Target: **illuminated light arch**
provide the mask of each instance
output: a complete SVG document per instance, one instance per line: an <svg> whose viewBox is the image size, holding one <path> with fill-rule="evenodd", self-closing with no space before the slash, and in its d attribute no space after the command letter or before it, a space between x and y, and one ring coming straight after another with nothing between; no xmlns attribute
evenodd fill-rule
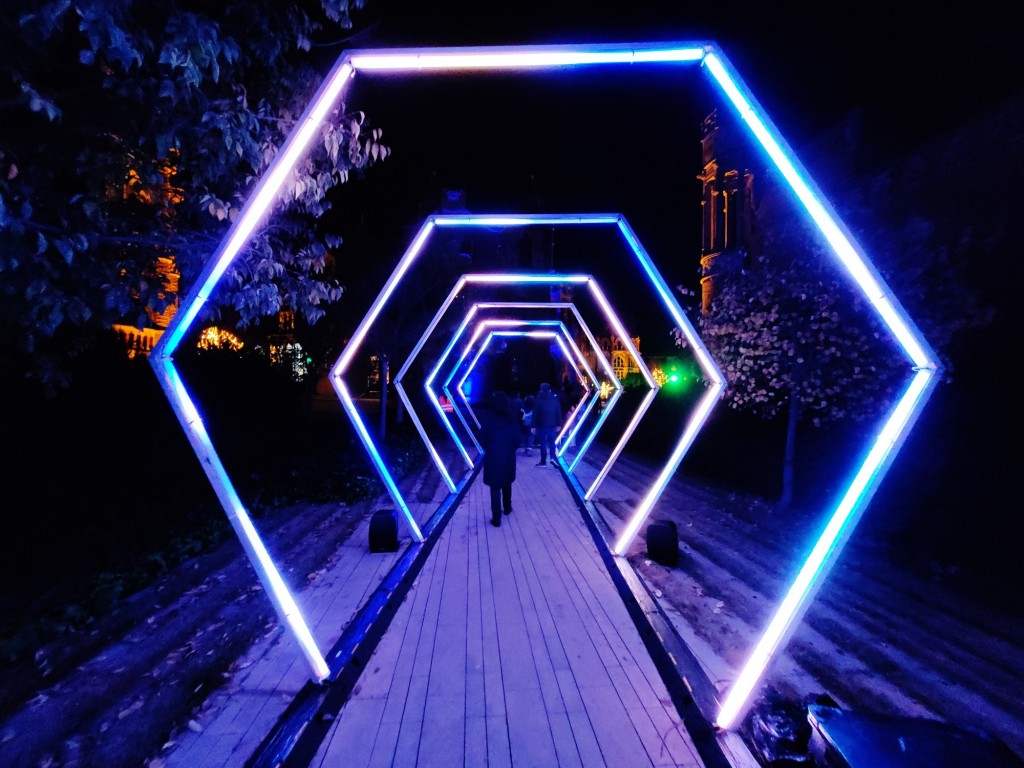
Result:
<svg viewBox="0 0 1024 768"><path fill-rule="evenodd" d="M701 65L710 85L718 88L786 182L797 201L826 239L837 262L877 313L908 362L908 384L884 420L883 427L857 465L852 482L828 517L820 536L722 704L714 724L723 729L735 726L772 657L782 646L841 551L937 383L942 368L933 350L832 208L721 50L711 42L671 43L590 44L374 50L344 52L297 123L297 127L260 179L237 219L184 299L170 324L148 358L169 401L280 618L288 626L310 664L313 680L325 679L328 669L307 627L236 494L174 364L173 355L222 276L280 194L281 188L354 74L451 75L463 72L540 71L618 66L638 68L646 64ZM657 481L662 487L693 436L689 428ZM373 460L381 459L364 429L356 428ZM402 510L417 542L423 537L407 510ZM367 317L375 315L387 297L383 292ZM345 398L337 377L331 377L344 404ZM689 337L689 324L680 325ZM615 554L624 554L619 541Z"/></svg>
<svg viewBox="0 0 1024 768"><path fill-rule="evenodd" d="M361 342L391 296L425 246L433 229L439 227L483 227L495 229L536 225L614 225L632 251L645 277L655 287L655 294L667 308L671 317L686 335L709 386L694 408L680 441L670 456L671 466L666 465L619 536L613 550L619 556L626 552L724 389L724 378L622 214L501 214L497 215L434 215L427 218L331 372L331 379L351 420L362 421L342 380L344 373L356 353L353 345ZM531 273L478 273L460 276L401 370L403 376L448 309L466 285L584 285L636 365L649 389L623 433L585 494L586 501L593 496L618 458L660 388L593 276L584 274ZM371 452L377 471L390 480L390 474L374 448ZM395 490L393 497L400 508L408 509L392 479L386 486ZM431 444L429 452L445 475L440 457ZM412 418L423 439L430 442L417 416ZM370 436L364 427L358 434Z"/></svg>
<svg viewBox="0 0 1024 768"><path fill-rule="evenodd" d="M538 285L554 286L572 284L586 287L607 321L633 359L649 387L649 391L634 414L591 488L591 494L617 459L658 391L658 386L617 315L592 276L584 274L539 273L477 273L463 275L458 279L421 338L410 354L400 374L405 373L452 304L467 285L513 286ZM332 370L331 378L351 419L359 421L360 417L346 388L342 377L353 356L343 354ZM408 270L407 259L412 260L419 254L426 239L418 235L381 293L390 296L399 281ZM524 226L543 220L547 223L565 218L576 224L581 223L581 217L575 215L517 216L508 215L500 217L503 226L513 225ZM414 412L410 409L410 414L421 435L430 445L430 453L438 464L443 463ZM351 338L364 337L385 302L382 302L376 313L368 314L364 319L365 326ZM426 220L421 231L437 226L436 220L444 219L444 225L451 226L456 217L431 216ZM493 226L497 218L473 217L460 217L464 219L473 218L473 226ZM407 507L392 479L389 487L395 489L396 505ZM390 474L383 462L375 461L377 472L390 478ZM598 223L607 223L602 215L593 220ZM708 355L709 363L717 374L717 369ZM371 456L380 457L375 448ZM409 403L402 392L403 402Z"/></svg>
<svg viewBox="0 0 1024 768"><path fill-rule="evenodd" d="M594 350L595 359L601 362L615 390L593 430L589 433L583 449L577 456L577 462L608 416L623 391L622 386L604 355L596 339L575 305L570 302L478 302L473 305L452 337L423 383L429 400L437 412L468 466L473 466L472 462L444 412L433 389L433 383L443 365L479 309L569 309ZM395 386L408 411L414 415L415 410L406 393L402 381L407 372L432 334L448 308L458 295L462 285L457 285L432 320L395 378ZM418 418L413 416L414 423L443 477L450 478ZM454 491L455 487L452 482L449 487ZM465 429L470 430L469 424L465 424ZM644 363L638 361L638 367Z"/></svg>
<svg viewBox="0 0 1024 768"><path fill-rule="evenodd" d="M470 402L466 399L463 384L471 374L483 352L495 337L551 338L555 340L575 372L578 380L583 386L584 394L578 405L582 405L595 391L599 394L600 382L586 361L564 323L556 320L508 320L497 319L482 321L469 341L462 355L453 363L453 367L442 388L452 402L456 401L450 391L451 382L458 374L461 367L465 365L465 371L456 390L478 428L480 423ZM473 348L477 346L483 333L494 327L505 328L519 327L523 326L550 327L562 333L561 337L553 331L512 331L490 332L484 344L480 345L480 350L467 365L466 360ZM588 376L595 387L592 389L585 384ZM571 425L567 424L563 434ZM585 369L587 375L581 370L581 366ZM575 355L569 352L571 347Z"/></svg>
<svg viewBox="0 0 1024 768"><path fill-rule="evenodd" d="M483 328L471 339L463 356L457 361L443 387L444 391L448 393L451 380L455 378L469 353L479 341L479 336L490 327L499 326L531 325L540 326L557 326L562 333L562 337L553 331L490 331L471 361L467 365L456 390L479 428L481 425L471 405L465 397L462 386L473 370L485 350L495 338L510 337L545 338L554 339L576 373L577 379L584 388L584 393L575 407L572 415L563 426L557 438L560 442L578 421L579 409L588 398L594 403L593 395L599 397L600 391L600 383L562 322L537 320L529 321L516 321L489 320L482 323ZM591 390L585 383L588 375L595 387ZM574 356L586 371L586 376L574 360ZM569 352L570 347L576 352L575 356ZM562 451L558 451L557 456L561 455Z"/></svg>
<svg viewBox="0 0 1024 768"><path fill-rule="evenodd" d="M567 310L572 312L578 326L592 348L596 360L601 366L614 391L609 397L601 416L588 436L584 449L593 438L623 392L623 388L592 332L575 305L569 302L477 302L470 309L425 380L424 385L428 398L464 459L468 467L472 467L473 463L441 406L438 395L433 388L433 383L452 352L480 310L501 310L505 312L512 310ZM408 411L416 411L402 385L402 380L416 355L411 355L395 379L395 386ZM473 437L472 430L459 411L455 411L467 432ZM589 413L590 407L577 421L572 437L576 434L583 421ZM417 346L418 351L430 336L429 329ZM427 435L421 431L421 438L429 445L430 441ZM448 391L449 402L455 402ZM442 466L442 475L447 474ZM599 388L600 383L595 377Z"/></svg>
<svg viewBox="0 0 1024 768"><path fill-rule="evenodd" d="M584 214L532 214L436 215L428 217L411 242L347 347L332 372L332 380L350 418L359 419L341 377L355 353L354 345L360 343L399 284L426 246L435 228L480 228L497 229L538 225L553 226L613 226L631 250L644 276L678 328L683 332L708 384L706 393L696 404L680 440L662 471L614 544L613 553L624 556L724 389L724 378L624 216L616 213L588 213ZM584 494L584 500L591 500L605 479L658 392L659 387L619 319L592 276L525 273L483 273L461 277L410 355L399 376L403 376L448 308L466 284L514 285L545 284L550 285L585 284L636 366L648 387L648 391L622 435ZM418 417L411 413L416 428L427 443L429 452L442 474L454 486ZM387 468L375 459L377 472L389 475ZM407 509L405 502L392 495L400 509ZM400 496L394 483L385 481L386 486ZM570 464L569 471L574 471L582 453ZM584 443L587 448L594 437L592 432ZM379 457L377 450L368 448L372 457ZM405 392L399 392L406 403ZM364 428L359 434L369 434Z"/></svg>

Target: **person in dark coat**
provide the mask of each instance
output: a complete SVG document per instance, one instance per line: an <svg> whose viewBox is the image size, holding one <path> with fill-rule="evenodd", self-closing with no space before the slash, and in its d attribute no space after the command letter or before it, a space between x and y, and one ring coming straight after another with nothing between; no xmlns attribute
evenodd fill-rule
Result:
<svg viewBox="0 0 1024 768"><path fill-rule="evenodd" d="M553 464L556 458L555 437L558 429L562 422L562 411L560 402L548 383L542 383L534 401L533 416L533 422L540 448L540 460L536 466L543 466L547 464L549 451Z"/></svg>
<svg viewBox="0 0 1024 768"><path fill-rule="evenodd" d="M518 414L512 411L510 398L503 391L494 391L485 413L481 413L481 445L484 451L483 464L483 482L490 488L491 510L492 514L491 525L500 528L502 511L506 516L512 512L512 485L516 477L516 452L520 442L520 430Z"/></svg>

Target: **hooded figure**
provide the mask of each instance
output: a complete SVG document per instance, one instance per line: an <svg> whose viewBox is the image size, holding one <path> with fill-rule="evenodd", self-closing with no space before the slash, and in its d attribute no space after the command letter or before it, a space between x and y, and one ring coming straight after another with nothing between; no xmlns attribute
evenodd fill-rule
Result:
<svg viewBox="0 0 1024 768"><path fill-rule="evenodd" d="M533 422L540 447L540 460L536 465L541 466L547 465L549 451L553 463L556 457L555 436L562 421L562 413L561 404L548 383L542 383L534 402L533 417Z"/></svg>
<svg viewBox="0 0 1024 768"><path fill-rule="evenodd" d="M491 525L500 527L502 511L506 516L512 512L511 489L516 476L516 451L520 442L520 431L518 415L512 411L510 398L503 392L497 391L492 394L487 410L481 414L481 445L484 451L483 470L483 481L490 489L492 518Z"/></svg>

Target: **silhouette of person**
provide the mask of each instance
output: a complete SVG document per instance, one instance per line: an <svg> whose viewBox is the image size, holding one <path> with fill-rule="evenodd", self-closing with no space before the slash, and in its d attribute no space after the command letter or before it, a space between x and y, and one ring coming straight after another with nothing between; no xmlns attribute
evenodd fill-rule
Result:
<svg viewBox="0 0 1024 768"><path fill-rule="evenodd" d="M540 460L536 466L543 466L547 464L549 452L553 463L556 457L555 438L558 428L562 421L562 415L561 404L547 382L541 384L537 395L534 401L533 416L533 422L540 448Z"/></svg>
<svg viewBox="0 0 1024 768"><path fill-rule="evenodd" d="M520 443L519 413L512 411L510 398L503 391L495 391L491 396L487 409L481 411L481 445L484 451L483 482L490 488L491 524L500 528L502 512L507 515L512 513L512 485L516 478L516 452Z"/></svg>

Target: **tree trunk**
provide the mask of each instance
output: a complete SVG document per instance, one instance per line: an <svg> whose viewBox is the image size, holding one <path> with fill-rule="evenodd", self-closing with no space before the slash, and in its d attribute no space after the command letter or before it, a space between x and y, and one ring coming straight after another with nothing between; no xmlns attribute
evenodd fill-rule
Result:
<svg viewBox="0 0 1024 768"><path fill-rule="evenodd" d="M389 360L387 354L380 354L379 359L380 385L381 386L380 403L380 417L379 438L382 444L386 438L387 406L388 381L389 369Z"/></svg>
<svg viewBox="0 0 1024 768"><path fill-rule="evenodd" d="M793 500L794 470L797 433L797 426L799 415L799 399L795 389L790 392L787 419L786 433L782 471L782 490L778 505L780 509L784 510L789 508Z"/></svg>

